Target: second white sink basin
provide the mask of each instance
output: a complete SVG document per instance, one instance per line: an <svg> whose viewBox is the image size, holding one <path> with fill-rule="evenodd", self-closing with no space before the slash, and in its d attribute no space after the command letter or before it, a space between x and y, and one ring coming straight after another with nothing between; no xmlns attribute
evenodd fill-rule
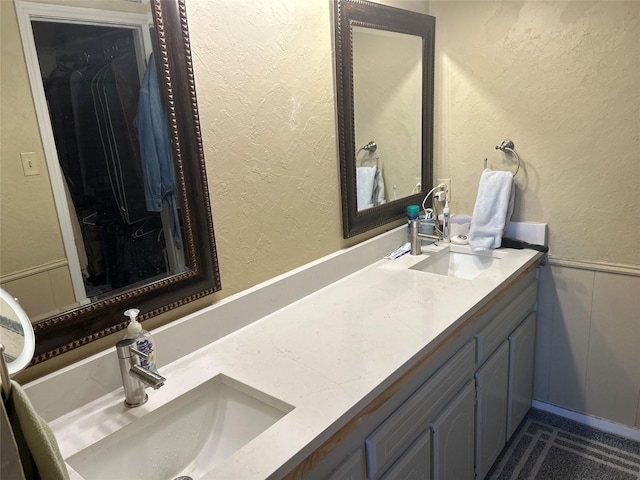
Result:
<svg viewBox="0 0 640 480"><path fill-rule="evenodd" d="M410 269L436 274L471 280L486 270L493 266L502 259L505 253L493 251L480 253L474 253L469 249L451 246L445 250L433 254L423 261L411 267Z"/></svg>
<svg viewBox="0 0 640 480"><path fill-rule="evenodd" d="M223 375L218 375L76 454L66 459L67 463L86 480L100 479L168 480L184 475L199 478L259 435L294 408L287 404Z"/></svg>

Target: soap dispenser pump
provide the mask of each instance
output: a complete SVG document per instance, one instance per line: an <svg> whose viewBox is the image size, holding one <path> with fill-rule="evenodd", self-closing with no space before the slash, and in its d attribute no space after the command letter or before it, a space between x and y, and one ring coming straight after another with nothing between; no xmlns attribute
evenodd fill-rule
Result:
<svg viewBox="0 0 640 480"><path fill-rule="evenodd" d="M157 374L157 370L155 360L155 343L151 334L141 326L140 322L138 322L137 317L140 311L139 309L133 308L125 311L124 315L130 317L130 321L124 339L135 339L135 348L139 351L147 355L147 358L140 358L140 364L141 366Z"/></svg>

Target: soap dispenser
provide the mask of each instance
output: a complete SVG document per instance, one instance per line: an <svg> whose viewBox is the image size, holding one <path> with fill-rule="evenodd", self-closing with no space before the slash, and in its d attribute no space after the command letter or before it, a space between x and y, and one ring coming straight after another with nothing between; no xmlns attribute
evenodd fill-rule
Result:
<svg viewBox="0 0 640 480"><path fill-rule="evenodd" d="M155 360L155 343L151 334L147 330L143 329L137 318L140 311L134 308L135 309L128 309L123 314L131 319L127 329L124 339L135 339L135 348L149 357L146 358L140 358L140 365L144 368L149 370L154 373L157 373L157 370Z"/></svg>

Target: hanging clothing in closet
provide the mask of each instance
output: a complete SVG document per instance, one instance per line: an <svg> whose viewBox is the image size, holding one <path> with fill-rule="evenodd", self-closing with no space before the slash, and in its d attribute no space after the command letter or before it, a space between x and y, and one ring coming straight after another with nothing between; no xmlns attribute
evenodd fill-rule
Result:
<svg viewBox="0 0 640 480"><path fill-rule="evenodd" d="M182 242L180 220L178 212L177 187L172 150L166 117L161 100L154 55L152 54L148 60L147 67L140 89L138 111L135 121L139 138L144 177L146 207L148 211L159 212L166 206L169 211L169 220L175 247L181 250Z"/></svg>
<svg viewBox="0 0 640 480"><path fill-rule="evenodd" d="M136 82L135 86L131 84L132 77L115 76L118 69L113 66L129 63L129 71L137 72L135 58L132 54L119 57L103 67L92 77L90 86L94 109L109 181L118 210L125 224L130 225L146 217L147 213L144 207L139 155L131 139L129 126L131 122L127 121L125 104L119 92L134 88L139 89Z"/></svg>
<svg viewBox="0 0 640 480"><path fill-rule="evenodd" d="M77 130L78 126L76 122L78 105L77 100L72 94L73 90L70 86L72 75L77 67L74 60L60 56L57 60L57 66L43 81L44 89L48 103L53 132L55 140L59 163L74 203L79 206L84 200L84 194L86 170L79 151L80 146L78 142L79 134Z"/></svg>
<svg viewBox="0 0 640 480"><path fill-rule="evenodd" d="M89 297L125 287L168 272L166 245L160 215L146 207L141 156L134 119L137 113L140 88L138 63L131 31L123 28L33 22L40 65L50 64L51 52L57 52L55 68L43 79L60 166L69 190L72 205L71 209L77 216L87 257L85 285ZM42 45L37 44L39 37L45 40Z"/></svg>

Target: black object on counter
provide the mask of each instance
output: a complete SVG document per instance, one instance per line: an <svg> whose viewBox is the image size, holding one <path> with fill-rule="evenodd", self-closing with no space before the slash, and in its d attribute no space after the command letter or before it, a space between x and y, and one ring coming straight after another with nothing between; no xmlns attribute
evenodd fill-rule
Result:
<svg viewBox="0 0 640 480"><path fill-rule="evenodd" d="M541 245L531 244L527 242L515 239L507 238L502 238L501 248L526 249L532 249L540 252L547 253L549 249L547 246Z"/></svg>

